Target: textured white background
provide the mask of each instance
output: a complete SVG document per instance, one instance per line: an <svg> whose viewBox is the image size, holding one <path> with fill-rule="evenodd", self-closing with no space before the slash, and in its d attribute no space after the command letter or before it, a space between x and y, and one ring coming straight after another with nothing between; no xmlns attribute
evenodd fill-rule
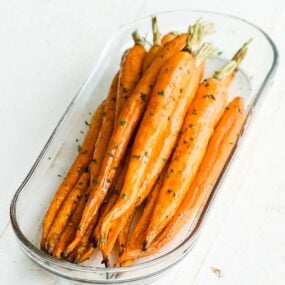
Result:
<svg viewBox="0 0 285 285"><path fill-rule="evenodd" d="M285 5L282 0L261 1L197 0L125 1L97 0L25 0L0 0L0 188L0 268L1 284L13 284L34 285L59 284L59 279L39 268L26 258L17 245L10 225L8 209L10 200L35 160L71 99L84 81L94 65L106 40L121 26L132 21L138 17L172 9L205 9L234 14L252 21L268 32L275 41L281 54L280 65L272 87L255 122L255 126L244 143L244 147L250 149L250 155L242 155L237 162L237 169L243 165L242 160L247 160L248 169L243 177L232 176L227 179L227 186L236 185L238 189L235 199L228 199L226 193L219 196L199 242L193 252L171 272L155 285L183 284L285 284L285 169L284 165L285 155L285 92L284 83L285 63L282 58L285 47ZM225 216L222 210L226 202L230 209ZM215 274L211 267L220 268L222 276ZM213 230L219 225L220 231Z"/></svg>

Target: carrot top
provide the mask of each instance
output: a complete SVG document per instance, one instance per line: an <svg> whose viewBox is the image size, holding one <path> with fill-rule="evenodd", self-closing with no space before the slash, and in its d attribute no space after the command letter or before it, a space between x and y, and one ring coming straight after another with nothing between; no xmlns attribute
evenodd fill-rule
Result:
<svg viewBox="0 0 285 285"><path fill-rule="evenodd" d="M153 40L153 45L161 45L161 36L159 30L157 21L157 17L155 16L153 16L152 19L152 24Z"/></svg>
<svg viewBox="0 0 285 285"><path fill-rule="evenodd" d="M145 43L145 40L142 38L141 37L136 29L132 34L133 39L135 43L135 45L140 45L144 47Z"/></svg>
<svg viewBox="0 0 285 285"><path fill-rule="evenodd" d="M244 43L243 45L236 53L230 61L226 64L219 70L215 71L213 75L214 78L221 81L225 81L227 78L229 79L233 77L236 71L243 60L247 52L249 43L251 42L251 39Z"/></svg>

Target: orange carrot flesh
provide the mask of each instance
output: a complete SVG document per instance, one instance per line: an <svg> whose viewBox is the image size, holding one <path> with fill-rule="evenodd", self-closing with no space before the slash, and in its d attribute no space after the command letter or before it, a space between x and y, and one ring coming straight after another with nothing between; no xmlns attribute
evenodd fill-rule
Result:
<svg viewBox="0 0 285 285"><path fill-rule="evenodd" d="M245 113L243 99L238 97L229 104L216 127L213 135L210 140L206 153L200 166L199 170L184 199L178 210L161 234L157 238L149 247L146 252L142 248L142 243L135 244L137 243L131 238L134 246L127 247L125 252L119 259L120 266L126 266L131 264L135 259L155 253L172 240L186 223L188 223L192 221L197 213L197 211L201 212L206 204L215 185L228 159L234 148L245 119Z"/></svg>
<svg viewBox="0 0 285 285"><path fill-rule="evenodd" d="M68 247L67 252L71 252L77 245L80 241L92 219L95 216L111 185L116 173L116 168L120 163L126 151L130 139L142 115L150 93L155 82L157 76L165 62L185 46L187 35L182 35L177 37L172 41L165 45L160 51L154 62L148 70L145 73L136 87L129 99L128 104L124 105L120 114L119 118L112 135L105 155L99 175L96 181L91 182L93 188L86 206L84 210L80 224L80 230L77 231L76 236L72 243Z"/></svg>
<svg viewBox="0 0 285 285"><path fill-rule="evenodd" d="M126 104L127 100L132 93L142 75L143 66L146 52L143 46L139 44L135 44L132 48L130 48L124 56L121 64L119 76L119 82L117 98L116 107L116 123L122 108L124 104Z"/></svg>
<svg viewBox="0 0 285 285"><path fill-rule="evenodd" d="M68 172L60 186L57 191L44 217L43 224L41 246L42 251L47 249L47 239L50 228L57 213L65 199L72 189L85 169L89 164L92 159L92 155L94 150L94 145L100 131L101 126L103 117L103 110L105 105L105 101L101 103L101 104L96 111L93 116L86 136L82 145L79 153Z"/></svg>
<svg viewBox="0 0 285 285"><path fill-rule="evenodd" d="M50 229L47 240L47 249L49 254L52 254L55 246L60 236L66 225L71 214L73 213L80 201L89 184L89 177L90 177L89 173L83 173L75 186L71 191L64 202L62 206L59 210Z"/></svg>
<svg viewBox="0 0 285 285"><path fill-rule="evenodd" d="M167 160L171 152L179 130L183 122L184 115L197 89L199 81L198 74L198 70L195 64L195 59L190 53L182 51L173 56L164 66L158 78L157 83L154 88L146 111L135 139L134 145L132 151L132 155L127 172L120 198L113 208L108 214L104 220L101 230L102 237L108 237L108 232L115 220L125 214L129 209L137 204L138 197L143 196L147 196L148 193L141 193L141 185L143 184L150 162L154 161L158 162L154 180L148 186L149 191L162 169L166 161L156 159L160 156L161 146L165 140L169 135L169 129L172 115L175 111L177 104L185 103L184 109L178 118L177 129L173 136L173 145L168 145L166 150L165 159ZM103 253L107 243L103 243L100 247ZM150 170L154 173L153 162Z"/></svg>
<svg viewBox="0 0 285 285"><path fill-rule="evenodd" d="M227 89L222 82L210 77L208 80L200 84L195 98L191 104L184 121L179 140L172 156L170 164L162 186L160 192L156 205L154 209L146 235L146 241L145 246L147 247L163 229L171 219L177 210L188 190L193 180L204 155L206 151L207 145L216 124L220 118L224 109L227 99Z"/></svg>

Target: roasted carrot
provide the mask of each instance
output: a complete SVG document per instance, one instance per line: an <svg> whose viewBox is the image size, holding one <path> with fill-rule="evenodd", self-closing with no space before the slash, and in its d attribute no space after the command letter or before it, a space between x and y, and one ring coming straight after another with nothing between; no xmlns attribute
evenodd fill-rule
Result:
<svg viewBox="0 0 285 285"><path fill-rule="evenodd" d="M46 245L47 238L50 228L57 213L65 199L72 189L78 180L81 175L89 164L92 159L94 148L95 141L96 141L101 127L103 115L103 110L105 106L105 101L101 103L101 104L93 116L86 136L79 153L76 158L56 193L45 215L43 222L42 236L41 245L41 249L47 251L47 243Z"/></svg>
<svg viewBox="0 0 285 285"><path fill-rule="evenodd" d="M156 205L153 211L151 220L146 232L145 249L151 243L164 228L174 215L186 194L194 178L205 153L210 138L213 133L215 126L221 117L228 98L228 87L230 82L237 67L237 61L235 58L219 71L214 74L214 77L209 78L200 84L195 98L191 104L184 121L179 140L172 156L170 164L158 197ZM244 46L236 56L240 61L244 56Z"/></svg>
<svg viewBox="0 0 285 285"><path fill-rule="evenodd" d="M92 162L91 162L89 167L90 175L90 180L95 181L100 170L103 158L113 129L115 117L116 101L116 96L118 88L118 82L119 74L117 73L114 77L111 84L105 106L104 110L104 114L101 128L96 141L94 149Z"/></svg>
<svg viewBox="0 0 285 285"><path fill-rule="evenodd" d="M152 63L157 54L161 47L161 42L159 29L158 28L157 19L156 17L152 17L152 26L153 40L153 44L150 49L147 53L143 64L143 71L144 73L147 69Z"/></svg>
<svg viewBox="0 0 285 285"><path fill-rule="evenodd" d="M47 250L49 254L52 254L55 246L60 236L66 225L71 214L73 213L89 185L89 180L90 176L88 172L82 174L74 188L71 191L64 202L62 206L59 210L50 229L47 239Z"/></svg>
<svg viewBox="0 0 285 285"><path fill-rule="evenodd" d="M113 208L104 219L101 230L101 239L108 239L108 233L116 219L120 218L130 209L135 207L141 196L146 196L149 194L141 192L141 186L144 182L147 172L149 166L155 174L155 179L147 186L151 189L166 162L158 158L162 155L167 160L170 155L178 134L183 122L184 115L196 92L199 82L199 66L204 60L211 49L207 46L197 53L196 58L192 55L192 45L196 47L197 33L201 30L199 25L190 36L186 49L178 52L163 66L153 90L148 106L137 133L132 150L132 155L126 175L120 198ZM169 130L171 119L177 108L177 105L184 106L178 118L176 129L173 133L172 142L165 149L165 153L161 153L161 146L170 133ZM105 259L107 246L106 243L101 243L100 248Z"/></svg>
<svg viewBox="0 0 285 285"><path fill-rule="evenodd" d="M119 259L118 263L122 266L130 265L135 259L155 253L172 240L186 223L189 223L195 219L196 215L200 214L208 200L211 193L230 155L234 148L245 119L245 110L243 100L242 98L237 97L228 105L222 117L217 125L209 143L206 153L201 164L198 172L188 192L178 210L165 229L150 246L147 251L143 251L141 243L132 247L128 248L125 252Z"/></svg>
<svg viewBox="0 0 285 285"><path fill-rule="evenodd" d="M145 108L150 93L155 82L156 78L162 67L174 54L185 46L187 36L183 35L177 37L172 41L165 45L160 51L153 64L147 70L142 77L128 101L128 104L124 105L120 113L118 121L115 127L107 148L99 175L96 181L91 181L92 191L83 213L79 228L73 241L66 250L67 254L73 250L77 246L88 227L92 219L96 214L112 183L116 173L116 169L125 155L129 141L136 127L139 122Z"/></svg>
<svg viewBox="0 0 285 285"><path fill-rule="evenodd" d="M127 50L123 57L120 68L119 77L119 82L116 105L116 112L115 119L116 123L121 111L122 107L126 102L128 98L132 93L134 89L142 75L143 65L146 53L144 46L144 41L140 37L137 31L133 32L133 37L135 45Z"/></svg>

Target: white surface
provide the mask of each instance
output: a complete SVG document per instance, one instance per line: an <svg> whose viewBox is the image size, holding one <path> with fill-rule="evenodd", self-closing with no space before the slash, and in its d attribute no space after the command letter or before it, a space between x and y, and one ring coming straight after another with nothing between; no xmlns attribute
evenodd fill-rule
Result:
<svg viewBox="0 0 285 285"><path fill-rule="evenodd" d="M284 24L285 3L281 0L261 1L218 1L184 0L138 1L84 0L46 1L28 0L24 1L2 0L0 4L0 79L0 183L1 187L0 198L0 268L1 284L60 284L57 278L39 268L27 259L18 247L9 222L9 203L14 193L32 165L66 107L89 73L108 37L123 24L127 23L138 17L165 10L186 8L213 10L237 15L254 22L270 34L275 41L281 53L280 65L272 87L255 122L255 126L245 143L245 147L251 149L251 157L241 157L237 162L242 169L242 159L250 159L246 175L242 177L229 177L226 185L238 185L238 190L234 200L228 200L225 192L220 195L203 232L201 239L192 253L157 284L285 284L285 181L284 177L285 145L285 104L284 83L285 63L282 57L285 47ZM231 204L231 209L225 217L222 213L223 203ZM198 256L196 266L189 268L190 258ZM214 238L211 234L218 224L222 226ZM221 269L221 276L213 272L212 267Z"/></svg>

